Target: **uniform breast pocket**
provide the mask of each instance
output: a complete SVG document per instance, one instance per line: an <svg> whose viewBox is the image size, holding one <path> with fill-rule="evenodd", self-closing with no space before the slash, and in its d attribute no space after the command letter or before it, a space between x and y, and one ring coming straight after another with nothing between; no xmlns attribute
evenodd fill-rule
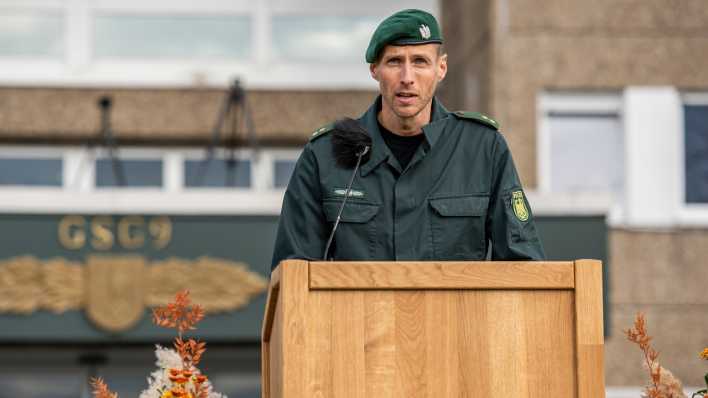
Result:
<svg viewBox="0 0 708 398"><path fill-rule="evenodd" d="M366 260L374 257L376 246L376 228L375 217L379 210L379 205L365 202L347 201L342 213L340 221L334 240L331 253L339 260ZM324 200L323 206L327 221L333 226L341 205L341 199Z"/></svg>
<svg viewBox="0 0 708 398"><path fill-rule="evenodd" d="M432 241L434 258L441 260L475 260L484 258L486 245L485 226L486 215L489 199L487 195L466 195L456 197L434 198L429 199L431 210L431 225Z"/></svg>

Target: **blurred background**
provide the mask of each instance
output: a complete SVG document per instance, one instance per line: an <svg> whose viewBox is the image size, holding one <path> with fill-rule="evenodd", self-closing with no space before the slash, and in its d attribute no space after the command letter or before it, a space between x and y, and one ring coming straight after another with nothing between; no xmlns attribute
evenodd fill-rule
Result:
<svg viewBox="0 0 708 398"><path fill-rule="evenodd" d="M147 385L144 378L154 369L154 343L168 344L173 334L150 324L149 307L166 301L175 290L188 287L210 313L197 332L210 344L202 365L219 391L238 398L259 398L259 335L272 248L283 192L302 146L317 127L343 116L358 117L375 98L377 86L369 76L363 53L378 22L397 10L414 7L429 10L440 20L449 56L449 73L438 94L449 110L482 111L500 122L532 204L549 259L599 258L605 263L606 380L609 398L637 397L646 379L639 350L626 341L622 330L630 327L637 311L645 311L662 362L689 386L700 386L706 369L697 356L708 343L708 69L708 8L703 0L664 1L660 0L411 0L299 0L0 0L0 383L0 397L50 398L87 397L86 378L100 374L122 396L137 396Z"/></svg>

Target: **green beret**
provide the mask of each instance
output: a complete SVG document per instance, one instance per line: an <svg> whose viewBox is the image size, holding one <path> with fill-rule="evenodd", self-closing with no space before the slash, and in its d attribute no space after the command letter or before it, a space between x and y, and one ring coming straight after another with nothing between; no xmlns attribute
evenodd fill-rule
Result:
<svg viewBox="0 0 708 398"><path fill-rule="evenodd" d="M387 44L399 45L409 45L433 43L441 43L443 42L439 27L435 17L425 11L414 9L408 9L398 12L392 15L381 22L372 36L366 52L366 59L367 63L375 63L380 52Z"/></svg>

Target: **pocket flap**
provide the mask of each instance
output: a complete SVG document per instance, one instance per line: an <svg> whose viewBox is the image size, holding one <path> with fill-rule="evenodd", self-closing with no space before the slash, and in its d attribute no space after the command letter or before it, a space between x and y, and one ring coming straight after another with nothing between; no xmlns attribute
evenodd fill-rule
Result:
<svg viewBox="0 0 708 398"><path fill-rule="evenodd" d="M489 196L464 196L462 197L437 198L429 200L431 206L440 216L481 216L485 214L488 206Z"/></svg>
<svg viewBox="0 0 708 398"><path fill-rule="evenodd" d="M365 223L371 220L379 211L379 205L368 203L356 202L348 200L344 207L341 217L341 222L360 223ZM335 222L342 202L340 199L335 201L325 201L323 205L324 210L327 221L331 222Z"/></svg>

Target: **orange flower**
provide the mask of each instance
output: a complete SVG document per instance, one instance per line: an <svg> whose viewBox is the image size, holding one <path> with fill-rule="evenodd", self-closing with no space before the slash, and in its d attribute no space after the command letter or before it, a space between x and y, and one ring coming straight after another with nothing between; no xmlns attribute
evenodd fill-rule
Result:
<svg viewBox="0 0 708 398"><path fill-rule="evenodd" d="M184 332L190 330L196 329L195 325L202 320L205 314L203 307L197 304L192 304L190 299L188 290L184 290L177 293L175 299L175 303L168 303L166 306L153 309L153 323L159 326L169 328L176 328L180 336Z"/></svg>
<svg viewBox="0 0 708 398"><path fill-rule="evenodd" d="M92 378L90 383L93 388L93 394L95 398L118 398L118 395L109 390L108 387L102 378Z"/></svg>
<svg viewBox="0 0 708 398"><path fill-rule="evenodd" d="M197 384L201 384L205 382L207 379L208 378L204 375L200 375L202 374L195 376L195 380Z"/></svg>
<svg viewBox="0 0 708 398"><path fill-rule="evenodd" d="M707 348L703 348L705 349L700 353L700 357L703 359L708 360L708 346Z"/></svg>

